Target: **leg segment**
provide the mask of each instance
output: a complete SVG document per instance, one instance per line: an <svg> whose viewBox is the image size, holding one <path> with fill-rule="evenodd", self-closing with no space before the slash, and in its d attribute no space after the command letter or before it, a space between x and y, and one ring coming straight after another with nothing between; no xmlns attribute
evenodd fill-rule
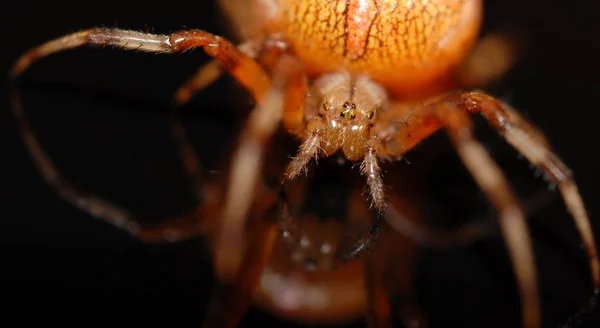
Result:
<svg viewBox="0 0 600 328"><path fill-rule="evenodd" d="M207 328L236 328L253 301L252 298L259 283L260 278L271 256L272 251L279 232L277 226L269 215L269 209L274 205L275 199L274 194L266 194L253 210L250 218L251 224L251 231L250 242L236 278L231 282L223 282L219 284L214 293L209 304L205 321L203 326Z"/></svg>
<svg viewBox="0 0 600 328"><path fill-rule="evenodd" d="M63 178L61 173L48 156L31 130L29 123L24 114L21 102L15 90L13 90L11 107L17 119L19 130L30 153L43 179L56 190L59 196L72 205L91 215L128 232L133 236L147 242L173 242L198 236L212 229L214 222L200 220L205 210L204 206L196 208L182 216L168 219L165 223L151 226L142 225L141 220L136 219L126 210L112 203L91 194L87 194L79 191Z"/></svg>
<svg viewBox="0 0 600 328"><path fill-rule="evenodd" d="M207 54L217 60L221 66L226 70L244 86L259 103L271 86L271 81L262 68L253 60L229 42L222 38L201 30L193 30L177 32L170 35L158 35L127 30L103 28L94 28L64 36L48 42L30 50L20 57L10 71L10 77L14 79L20 75L35 61L54 53L86 45L99 46L109 46L124 50L141 51L153 53L178 53L190 50L194 48L202 47Z"/></svg>
<svg viewBox="0 0 600 328"><path fill-rule="evenodd" d="M298 177L301 173L306 172L308 166L311 160L315 159L316 160L322 150L320 146L321 140L320 134L319 134L322 124L320 120L313 120L308 123L307 134L309 135L301 145L297 155L290 162L286 168L284 175L283 182L290 181Z"/></svg>
<svg viewBox="0 0 600 328"><path fill-rule="evenodd" d="M371 146L367 152L363 161L361 164L361 174L367 178L367 184L369 191L372 206L379 212L385 211L386 207L385 191L381 174L381 170L376 155L374 147Z"/></svg>
<svg viewBox="0 0 600 328"><path fill-rule="evenodd" d="M182 106L190 101L194 94L201 91L213 83L222 76L223 72L218 62L213 60L199 68L197 72L182 85L177 89L173 97L173 103L177 106Z"/></svg>
<svg viewBox="0 0 600 328"><path fill-rule="evenodd" d="M484 236L490 235L496 231L495 227L488 222L477 222L467 224L453 231L437 231L421 225L413 223L411 219L406 217L392 204L388 204L385 217L386 221L396 232L418 244L430 247L443 248L459 246L468 244L477 240Z"/></svg>
<svg viewBox="0 0 600 328"><path fill-rule="evenodd" d="M397 208L394 202L395 197L395 193L391 193L386 212L385 220L395 231L413 242L427 247L442 248L461 246L467 245L481 239L498 233L496 221L491 217L487 217L471 222L465 224L451 231L434 229L434 227L429 227L423 223L418 223L414 221L414 216L410 216ZM556 195L547 190L543 191L530 198L522 201L523 209L526 215L532 214L548 204Z"/></svg>
<svg viewBox="0 0 600 328"><path fill-rule="evenodd" d="M384 272L386 268L386 263L379 261L374 254L373 256L366 256L364 260L365 274L365 285L367 297L367 320L369 328L392 328L392 319L390 299L390 294L385 282L385 276Z"/></svg>
<svg viewBox="0 0 600 328"><path fill-rule="evenodd" d="M243 256L245 243L244 237L246 217L254 198L249 196L253 194L259 180L264 154L270 138L276 131L280 122L288 113L289 100L286 96L299 80L304 80L304 72L294 58L284 55L275 68L274 75L275 87L270 90L262 103L252 112L240 137L240 142L233 155L222 220L221 224L222 228L216 243L215 264L218 276L224 281L230 281L235 278Z"/></svg>
<svg viewBox="0 0 600 328"><path fill-rule="evenodd" d="M393 319L398 319L402 322L404 327L414 327L425 328L427 325L417 300L414 289L413 270L415 262L416 248L407 241L385 232L381 243L376 245L377 253L364 258L365 266L365 286L367 290L368 305L367 312L367 320L370 328L379 328L392 327ZM379 247L385 245L386 249ZM383 242L385 240L391 242Z"/></svg>
<svg viewBox="0 0 600 328"><path fill-rule="evenodd" d="M202 177L200 161L192 146L186 137L185 127L174 117L170 119L172 120L171 124L174 138L180 153L181 160L187 173L193 181L194 185L194 190L196 195L196 199L201 203L205 200L204 194L205 188Z"/></svg>
<svg viewBox="0 0 600 328"><path fill-rule="evenodd" d="M254 200L254 194L258 185L260 172L265 149L270 137L274 132L280 121L283 96L279 90L273 89L266 97L264 105L256 108L251 114L249 120L240 137L240 143L233 155L222 218L221 227L215 248L215 265L219 279L229 283L236 277L245 251L245 232L247 215Z"/></svg>
<svg viewBox="0 0 600 328"><path fill-rule="evenodd" d="M179 87L174 96L173 101L178 106L183 105L188 102L193 96L195 94L201 91L221 77L224 72L218 60L213 60L208 63L200 67L196 73L186 81L183 85ZM252 41L248 41L238 46L239 50L247 55L251 58L256 58L259 46L258 42Z"/></svg>

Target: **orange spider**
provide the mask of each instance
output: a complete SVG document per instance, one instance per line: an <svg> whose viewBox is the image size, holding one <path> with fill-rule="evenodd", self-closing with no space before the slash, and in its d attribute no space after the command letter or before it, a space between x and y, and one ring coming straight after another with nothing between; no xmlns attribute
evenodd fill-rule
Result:
<svg viewBox="0 0 600 328"><path fill-rule="evenodd" d="M600 287L600 266L589 220L571 172L551 150L542 133L513 109L491 96L479 91L459 92L453 90L482 84L504 68L486 72L485 50L470 52L479 31L482 13L481 0L358 0L336 1L306 0L222 0L221 4L246 40L238 47L223 38L201 30L192 30L160 35L118 29L96 28L74 33L48 42L25 53L11 70L10 76L15 79L36 60L57 52L85 45L110 46L121 49L157 53L177 53L200 47L217 61L203 68L178 91L175 99L181 104L225 71L245 87L257 102L239 139L232 160L223 200L211 202L220 209L214 251L215 270L223 285L223 295L229 295L233 289L254 290L275 242L276 226L263 224L255 235L264 237L251 243L246 240L246 222L261 220L269 202L260 186L260 173L271 138L280 126L302 141L299 151L287 166L282 178L283 183L294 180L319 156L330 156L340 150L349 161L361 161L361 172L366 178L372 207L379 213L385 213L388 203L379 161L397 159L438 130L445 128L464 164L497 210L521 293L524 327L540 327L541 319L535 264L524 213L502 172L473 135L469 113L479 113L513 146L557 185L582 237L590 262L594 287ZM44 176L69 202L146 240L168 239L177 240L207 229L208 219L198 226L195 217L206 217L215 207L205 206L165 227L146 228L140 225L125 211L100 199L81 194L64 182L25 124L21 123L26 142ZM379 215L377 220L352 248L336 257L336 264L357 256L377 236L383 215ZM241 315L233 315L218 324L231 327ZM186 164L191 171L196 164L189 155ZM385 301L377 317L385 321ZM16 104L13 112L22 119L22 108ZM241 280L245 268L252 268L251 273Z"/></svg>

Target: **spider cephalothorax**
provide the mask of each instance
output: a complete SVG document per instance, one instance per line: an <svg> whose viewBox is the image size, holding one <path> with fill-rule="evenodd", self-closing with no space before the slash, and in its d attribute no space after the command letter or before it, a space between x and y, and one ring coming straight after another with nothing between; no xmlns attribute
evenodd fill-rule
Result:
<svg viewBox="0 0 600 328"><path fill-rule="evenodd" d="M385 206L383 191L376 155L376 149L381 146L376 135L371 131L379 116L386 108L388 100L386 90L364 75L354 76L346 72L323 75L310 86L306 104L307 130L305 139L298 154L289 165L284 176L288 180L294 179L305 169L310 159L323 155L329 156L341 150L346 158L351 161L363 160L362 171L367 177L374 205L379 210L383 210Z"/></svg>

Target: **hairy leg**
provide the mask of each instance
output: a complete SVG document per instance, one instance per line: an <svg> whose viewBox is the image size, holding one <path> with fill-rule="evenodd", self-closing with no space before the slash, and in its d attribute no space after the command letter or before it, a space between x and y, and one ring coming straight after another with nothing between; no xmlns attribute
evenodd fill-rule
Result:
<svg viewBox="0 0 600 328"><path fill-rule="evenodd" d="M86 45L97 46L108 46L124 50L157 53L179 53L196 48L203 48L205 52L219 62L221 66L242 84L259 103L271 86L271 81L262 68L251 58L246 55L228 41L220 37L201 30L193 30L176 32L169 35L159 35L128 30L105 28L94 28L63 36L45 43L28 51L19 58L9 73L12 79L17 78L35 61L52 54Z"/></svg>
<svg viewBox="0 0 600 328"><path fill-rule="evenodd" d="M432 101L427 107L415 109L413 106L397 107L398 112L394 113L403 124L401 128L394 130L384 128L379 132L387 151L394 150L394 154L402 154L423 139L442 127L446 127L457 151L459 156L482 190L488 197L500 215L500 226L506 240L523 300L523 319L526 327L540 327L540 310L537 286L536 271L531 244L523 212L507 181L500 170L483 147L474 139L470 119L467 112L457 107L451 99L442 97ZM396 131L393 135L385 135L391 131ZM402 109L409 111L402 113Z"/></svg>
<svg viewBox="0 0 600 328"><path fill-rule="evenodd" d="M522 300L522 315L525 328L541 327L541 312L536 269L531 240L526 223L526 219L518 201L502 172L481 144L474 139L470 117L465 113L444 103L439 105L443 110L438 112L439 118L444 120L450 136L461 159L482 190L488 197L500 215L500 226L507 244L510 257L512 261Z"/></svg>
<svg viewBox="0 0 600 328"><path fill-rule="evenodd" d="M286 168L283 179L283 182L290 181L298 177L300 174L305 173L311 160L317 160L320 153L322 151L320 146L321 140L319 133L320 128L322 127L322 123L318 120L312 120L307 125L307 132L308 136L300 146L300 148L296 156L292 158L292 159Z"/></svg>
<svg viewBox="0 0 600 328"><path fill-rule="evenodd" d="M384 212L387 206L383 182L381 169L379 165L374 146L370 146L361 165L361 174L366 177L371 201L371 206L375 208L379 212Z"/></svg>
<svg viewBox="0 0 600 328"><path fill-rule="evenodd" d="M558 157L551 149L546 139L540 130L526 120L516 111L493 97L481 92L461 93L459 100L460 106L471 112L481 113L492 126L496 128L505 139L534 165L542 170L550 181L556 185L562 196L570 213L573 217L577 228L583 240L584 246L589 258L594 287L598 289L600 285L600 263L598 257L596 244L589 218L571 171Z"/></svg>
<svg viewBox="0 0 600 328"><path fill-rule="evenodd" d="M396 105L375 129L383 143L386 151L393 155L405 153L414 147L420 142L444 126L446 122L439 117L432 115L431 107L444 103L451 104L467 112L481 114L505 139L511 145L534 165L545 173L550 182L557 186L583 240L584 246L588 256L594 287L597 291L600 287L600 262L598 257L596 244L589 218L571 171L551 149L548 142L542 132L515 110L506 104L483 92L476 91L463 93L453 93L433 100L434 105L416 110L411 106L404 106ZM391 124L399 122L403 124Z"/></svg>
<svg viewBox="0 0 600 328"><path fill-rule="evenodd" d="M537 314L533 309L539 306L539 301L533 297L535 286L524 281L532 279L532 264L526 258L531 257L517 245L527 245L529 237L523 233L525 226L521 221L522 211L519 206L515 206L514 199L504 178L481 146L473 141L468 118L459 112L480 113L503 135L505 139L531 162L547 174L549 179L557 185L582 237L589 257L594 285L597 290L600 276L596 246L588 217L570 171L550 149L546 140L541 132L519 115L516 111L492 97L480 92L450 94L434 100L424 107L417 110L408 106L397 106L377 129L387 151L393 154L400 154L409 150L421 141L444 126L448 127L461 157L480 185L488 194L497 207L503 209L501 226L505 235L523 293L524 319L527 325L539 325L539 308ZM393 127L392 122L403 122L401 128ZM496 184L497 188L489 187ZM524 310L531 307L532 311Z"/></svg>

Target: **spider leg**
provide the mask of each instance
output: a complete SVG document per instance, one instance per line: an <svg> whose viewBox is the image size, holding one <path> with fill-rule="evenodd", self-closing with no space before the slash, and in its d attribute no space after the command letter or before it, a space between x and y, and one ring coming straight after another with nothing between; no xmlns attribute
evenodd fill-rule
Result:
<svg viewBox="0 0 600 328"><path fill-rule="evenodd" d="M189 141L186 137L186 132L184 126L175 117L171 117L171 126L173 137L179 151L181 160L185 170L194 183L194 190L196 195L196 199L200 202L203 202L206 198L206 185L203 183L201 165L200 161L197 155Z"/></svg>
<svg viewBox="0 0 600 328"><path fill-rule="evenodd" d="M427 247L444 248L468 245L486 236L490 236L499 232L497 228L496 221L489 217L484 218L471 222L465 224L453 230L449 231L445 229L441 230L419 223L414 222L414 219L401 211L397 210L393 203L388 203L385 219L388 224L397 232L416 243ZM553 195L546 190L541 193L523 201L523 209L526 214L530 214L535 212L547 204L551 199ZM394 192L389 196L394 197Z"/></svg>
<svg viewBox="0 0 600 328"><path fill-rule="evenodd" d="M300 146L299 150L296 156L292 158L292 159L286 168L284 174L283 183L290 181L298 177L301 173L305 173L311 160L316 160L318 157L321 150L320 144L321 142L321 138L319 131L322 125L319 120L313 120L309 122L307 131L308 137Z"/></svg>
<svg viewBox="0 0 600 328"><path fill-rule="evenodd" d="M286 90L285 105L285 111L282 123L286 131L299 137L304 139L297 154L289 163L285 169L282 183L293 180L303 172L306 172L307 167L312 159L317 159L321 150L320 144L321 142L320 130L324 127L322 120L315 119L305 122L304 115L305 110L304 106L307 93L307 82L304 73L300 74L299 71L302 70L300 63L294 64L297 77L289 80L289 86ZM270 48L272 52L282 51L283 50L275 46ZM267 57L266 61L273 61Z"/></svg>
<svg viewBox="0 0 600 328"><path fill-rule="evenodd" d="M259 181L263 156L269 138L275 131L280 119L283 105L282 94L275 89L267 95L265 104L254 109L244 130L239 138L240 142L233 155L223 212L222 216L221 229L217 238L215 249L215 265L218 277L225 281L232 281L237 274L245 251L245 240L246 218L254 199L253 195Z"/></svg>
<svg viewBox="0 0 600 328"><path fill-rule="evenodd" d="M303 111L300 103L290 103L289 95L298 93L293 90L304 81L304 71L298 61L291 56L283 55L274 69L274 79L275 85L264 98L264 102L257 107L250 115L249 119L239 139L239 143L233 155L222 218L220 234L216 243L215 264L218 276L225 281L230 281L236 277L244 252L244 235L246 219L253 201L252 195L258 182L264 155L271 137L279 126L280 121L297 110Z"/></svg>
<svg viewBox="0 0 600 328"><path fill-rule="evenodd" d="M362 235L355 241L351 247L342 252L338 252L337 262L347 262L357 257L371 245L379 236L384 219L387 206L385 199L385 193L381 176L381 170L378 163L375 151L375 147L371 146L367 152L361 166L361 174L367 176L367 183L371 199L371 206L376 208L376 219Z"/></svg>
<svg viewBox="0 0 600 328"><path fill-rule="evenodd" d="M336 264L347 262L357 257L368 248L371 243L376 240L382 227L384 212L386 207L383 183L381 177L380 170L375 153L374 147L371 146L361 166L361 173L366 176L373 204L377 211L376 220L369 227L349 248L337 252L336 260ZM317 119L309 122L307 133L309 136L300 147L298 154L288 165L284 174L284 183L295 178L306 169L311 159L316 159L321 151L320 144L321 143L320 130L323 124L321 120ZM281 202L282 206L281 225L284 233L290 236L294 234L294 229L293 218L289 215L285 201L285 196Z"/></svg>
<svg viewBox="0 0 600 328"><path fill-rule="evenodd" d="M143 51L154 53L175 53L182 52L201 46L209 56L215 58L214 64L208 64L208 73L200 73L193 79L195 87L200 79L210 84L212 78L218 77L216 70L226 70L248 89L255 98L260 103L264 94L271 86L270 80L262 68L251 58L222 38L200 30L194 30L177 32L170 35L158 35L127 30L102 28L94 28L67 35L45 43L28 51L20 57L10 71L10 77L14 79L21 75L33 62L54 53L79 47L84 45L101 46L110 46L124 50ZM197 175L199 166L189 151L192 148L182 141L183 131L179 125L174 123L174 135L181 145L184 153L184 164L193 177ZM242 48L250 48L250 45Z"/></svg>
<svg viewBox="0 0 600 328"><path fill-rule="evenodd" d="M212 57L242 85L246 88L258 103L257 109L251 116L232 166L230 184L233 188L229 188L224 210L224 217L221 224L226 227L224 237L241 236L233 241L231 247L225 247L216 254L216 268L220 277L234 279L242 253L243 237L240 233L252 198L247 196L252 193L240 194L238 190L251 191L255 184L262 146L278 125L281 114L279 91L273 89L271 80L260 65L226 40L222 38L201 30L193 30L177 32L169 35L159 35L119 29L94 28L64 36L48 42L30 50L20 57L9 73L11 78L15 79L36 60L57 52L85 45L110 46L120 49L158 53L177 53L200 47ZM218 245L229 245L225 241L221 240ZM224 254L230 255L229 260L224 258ZM242 183L240 189L236 184Z"/></svg>
<svg viewBox="0 0 600 328"><path fill-rule="evenodd" d="M200 67L196 73L177 89L173 97L173 104L177 106L181 106L189 102L195 93L200 92L220 78L223 74L223 71L217 61L212 60Z"/></svg>
<svg viewBox="0 0 600 328"><path fill-rule="evenodd" d="M137 219L128 211L110 202L91 194L80 191L63 178L61 173L41 146L39 141L32 131L29 123L23 111L22 104L15 89L11 91L11 106L18 123L18 128L28 150L43 179L56 190L59 196L69 203L90 215L100 219L114 226L126 231L136 238L148 242L174 242L198 236L212 229L212 222L199 220L208 207L202 206L180 216L167 219L164 223L151 225L144 225L142 220Z"/></svg>
<svg viewBox="0 0 600 328"><path fill-rule="evenodd" d="M214 249L216 271L221 283L217 289L209 307L205 326L214 327L235 328L250 305L261 276L270 258L274 244L279 234L279 228L275 221L268 221L269 211L276 202L276 194L269 192L261 192L258 186L263 158L270 138L275 132L281 119L298 109L301 104L296 103L293 95L303 94L295 88L304 85L304 72L298 61L290 56L282 55L274 68L274 77L275 87L267 94L264 104L253 111L242 133L238 147L234 152L220 230L216 238ZM246 233L246 219L250 228L250 240L247 244L244 237ZM258 197L248 197L257 193Z"/></svg>
<svg viewBox="0 0 600 328"><path fill-rule="evenodd" d="M391 296L388 291L384 273L386 264L381 262L373 256L368 256L364 258L365 278L365 284L367 300L367 313L366 317L369 328L385 328L392 327L392 319L390 299Z"/></svg>
<svg viewBox="0 0 600 328"><path fill-rule="evenodd" d="M173 110L172 131L180 151L180 155L187 171L196 184L196 194L198 199L202 200L206 193L206 187L203 186L200 169L200 162L191 145L185 136L185 129L181 123L176 119L177 111L177 106ZM187 82L178 89L174 96L173 101L175 105L182 105L187 102L194 94L199 92L212 83L223 74L223 70L218 61L214 60L202 66ZM306 88L304 79L296 78L295 81L298 85L292 86L284 90L285 94L286 109L284 111L284 125L292 130L302 126L303 110L293 109L296 104L301 103L305 93ZM261 45L258 41L250 40L238 46L241 51L252 58L258 57L259 50L261 52L261 62L266 61L267 67L275 67L283 54L284 48L277 44L268 43ZM288 81L288 83L294 83L294 81ZM293 117L290 123L290 116Z"/></svg>
<svg viewBox="0 0 600 328"><path fill-rule="evenodd" d="M283 122L285 127L292 132L301 130L304 126L302 106L306 89L306 82L299 63L288 57L282 57L282 51L280 47L267 46L265 54L276 71L275 75L279 77L277 83L282 86L283 95L275 91L266 98L273 100L260 110L257 109L255 114L251 115L248 125L242 134L241 143L234 156L233 164L231 168L231 177L224 209L224 217L215 256L215 264L219 277L225 281L232 279L235 271L240 265L244 251L243 242L244 221L252 202L252 198L246 196L256 182L258 177L259 164L262 160L262 151L256 148L255 142L266 143L268 138L274 133L274 128L279 121L280 114L273 112L281 109L279 103L283 98ZM187 171L196 182L198 195L206 189L201 187L201 179L199 169L199 162L191 147L185 138L183 127L175 122L173 127ZM176 98L182 95L189 96L212 82L211 78L217 78L220 74L220 63L214 61L204 67L183 86L179 89ZM256 58L257 48L256 42L250 41L240 46L241 50L251 56ZM251 140L256 137L260 140ZM252 147L247 150L243 147Z"/></svg>
<svg viewBox="0 0 600 328"><path fill-rule="evenodd" d="M386 205L385 192L381 175L381 169L379 165L374 147L370 146L361 165L361 174L366 176L370 195L373 207L379 212L385 211Z"/></svg>
<svg viewBox="0 0 600 328"><path fill-rule="evenodd" d="M220 37L201 30L192 30L176 32L169 35L160 35L113 28L93 28L63 36L45 43L24 53L17 61L9 72L11 78L14 79L21 75L33 62L54 53L75 48L86 45L99 46L109 46L123 50L140 51L154 53L179 53L200 47L204 49L205 53L212 57L240 83L247 89L254 98L260 103L271 86L271 81L262 68L251 58L246 55L228 41Z"/></svg>
<svg viewBox="0 0 600 328"><path fill-rule="evenodd" d="M253 301L252 298L259 283L260 278L270 258L275 243L279 234L279 230L275 220L270 217L269 211L275 203L274 194L267 192L253 209L249 219L250 225L250 242L237 275L231 282L225 281L218 285L210 301L203 326L213 328L236 328Z"/></svg>
<svg viewBox="0 0 600 328"><path fill-rule="evenodd" d="M200 92L213 83L223 75L224 71L218 60L213 60L208 63L200 67L196 73L192 76L182 85L175 92L173 99L173 103L178 106L185 105L195 94ZM239 50L247 55L251 58L256 58L258 45L256 41L250 40L238 46Z"/></svg>
<svg viewBox="0 0 600 328"><path fill-rule="evenodd" d="M395 130L396 134L391 137L385 135L391 130L384 130L379 133L385 148L395 154L401 154L409 150L422 140L441 128L445 126L459 156L477 183L490 200L500 215L500 227L506 241L521 294L522 300L522 311L524 327L540 327L541 316L536 275L536 270L531 243L523 211L501 170L479 142L474 139L472 128L472 123L468 113L458 106L456 95L452 95L435 99L426 106L417 110L411 109L408 114L401 112L402 107L397 107L396 115L408 115L402 118L405 125Z"/></svg>
<svg viewBox="0 0 600 328"><path fill-rule="evenodd" d="M279 231L277 225L268 219L269 211L275 202L273 193L260 193L253 206L249 211L250 239L248 243L248 248L243 257L237 276L232 281L222 280L214 291L209 304L203 326L208 327L223 328L228 327L232 328L236 327L243 317L247 309L253 301L252 297L257 287L262 273L268 261ZM210 203L220 203L220 194L217 189L220 183L219 179L214 179L209 186L202 186L200 162L195 152L185 137L185 128L177 121L173 120L173 132L183 160L186 170L195 182L198 200ZM206 213L214 213L219 211L221 203ZM215 234L207 236L210 240ZM220 229L228 229L225 225Z"/></svg>
<svg viewBox="0 0 600 328"><path fill-rule="evenodd" d="M583 240L584 246L589 258L593 283L596 290L600 287L600 267L595 240L587 212L571 171L558 157L551 149L543 134L537 128L527 121L516 111L493 97L481 92L476 92L460 94L460 105L469 111L481 113L492 126L516 149L528 159L531 163L545 172L549 180L557 186L564 200L569 211L573 217L577 228Z"/></svg>
<svg viewBox="0 0 600 328"><path fill-rule="evenodd" d="M422 140L441 128L447 126L461 158L482 188L488 195L497 208L501 209L501 227L506 239L523 295L523 316L527 327L539 326L539 302L536 296L536 286L525 281L535 281L533 274L534 268L528 258L532 259L529 237L521 220L523 211L516 204L506 180L481 146L473 140L469 118L460 111L482 114L491 125L496 128L507 141L533 164L544 171L550 180L557 185L581 235L589 258L595 292L600 284L600 269L594 237L586 211L571 172L566 166L551 150L546 139L540 131L509 106L490 96L481 92L451 93L437 99L417 111L398 107L384 120L377 133L389 154L401 154L407 152ZM400 128L385 127L390 121L399 119L405 124Z"/></svg>
<svg viewBox="0 0 600 328"><path fill-rule="evenodd" d="M426 327L424 318L418 304L414 291L412 270L415 263L417 251L415 243L410 239L400 235L395 231L386 229L381 232L382 236L381 241L373 245L373 249L368 256L363 257L365 272L365 287L368 300L367 319L370 328L392 327L393 318L397 315L406 327ZM411 218L411 221L418 221L419 215L418 211L411 202L404 199L395 193L391 193L389 199L388 210L393 208L400 214ZM356 209L351 213L360 213L360 209ZM368 215L368 213L362 213L359 215Z"/></svg>
<svg viewBox="0 0 600 328"><path fill-rule="evenodd" d="M194 186L194 193L199 204L201 204L201 215L197 218L200 220L205 232L213 232L219 223L219 217L213 214L218 212L222 204L219 186L222 181L219 178L203 179L201 162L191 144L187 138L184 126L175 117L171 117L171 124L172 132L176 146L177 146L184 169L191 179Z"/></svg>
<svg viewBox="0 0 600 328"><path fill-rule="evenodd" d="M438 230L412 222L409 218L407 218L392 205L388 203L385 219L388 224L397 232L418 244L430 247L443 248L466 245L479 239L483 236L490 235L496 231L495 227L489 221L468 223L452 231Z"/></svg>
<svg viewBox="0 0 600 328"><path fill-rule="evenodd" d="M397 316L403 323L405 327L426 327L426 322L420 308L414 291L412 271L416 252L415 248L404 240L399 242L398 236L384 236L397 244L383 243L389 248L395 248L399 251L390 250L375 246L380 249L373 251L382 254L393 254L393 257L387 255L383 258L377 254L371 254L363 259L365 263L365 284L367 295L367 321L370 328L377 328L392 327L393 318Z"/></svg>
<svg viewBox="0 0 600 328"><path fill-rule="evenodd" d="M451 231L443 230L439 230L433 227L429 227L421 222L414 222L415 215L409 215L397 207L396 203L404 205L394 191L389 194L390 200L387 204L384 220L398 233L410 240L421 245L429 247L441 248L454 247L462 245L466 245L478 240L483 237L492 235L498 232L496 223L489 218L483 218L474 222L467 223ZM527 213L532 213L536 211L547 203L551 197L550 192L544 192L524 201L523 210ZM294 225L288 223L287 225L291 227Z"/></svg>
<svg viewBox="0 0 600 328"><path fill-rule="evenodd" d="M476 91L464 93L455 93L436 99L432 104L451 103L468 112L481 114L505 139L509 143L535 166L545 172L548 179L557 186L581 236L589 259L591 274L595 291L600 290L600 262L598 258L597 249L589 218L571 171L552 150L544 134L515 110L506 104L483 92ZM441 128L445 125L445 121L428 113L421 114L407 107L398 106L389 112L390 116L383 119L383 124L379 127L378 135L383 141L385 151L392 155L405 153L414 147L422 140ZM384 126L390 122L399 120L405 124L400 128L388 128Z"/></svg>
<svg viewBox="0 0 600 328"><path fill-rule="evenodd" d="M446 103L439 103L440 109L436 114L445 121L448 132L461 159L481 189L489 198L498 211L500 216L499 223L504 236L513 265L522 299L522 314L524 327L541 327L541 313L535 263L531 240L523 211L507 180L500 169L483 147L473 136L471 119L466 113L451 107Z"/></svg>

